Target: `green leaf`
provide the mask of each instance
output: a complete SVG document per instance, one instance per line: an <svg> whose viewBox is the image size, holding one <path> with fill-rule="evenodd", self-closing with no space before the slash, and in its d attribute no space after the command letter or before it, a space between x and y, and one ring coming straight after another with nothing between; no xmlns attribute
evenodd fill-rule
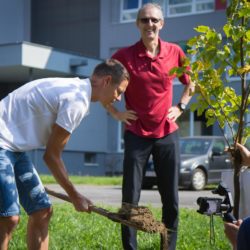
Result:
<svg viewBox="0 0 250 250"><path fill-rule="evenodd" d="M215 124L216 120L215 118L210 118L208 119L207 120L206 125L207 127Z"/></svg>
<svg viewBox="0 0 250 250"><path fill-rule="evenodd" d="M194 37L190 39L189 40L187 43L188 46L193 47L195 44L196 46L197 41L197 37Z"/></svg>
<svg viewBox="0 0 250 250"><path fill-rule="evenodd" d="M231 76L235 73L234 68L233 70L232 68L228 70L228 75Z"/></svg>
<svg viewBox="0 0 250 250"><path fill-rule="evenodd" d="M245 2L247 3L244 3L244 7L241 9L240 9L238 13L239 17L249 18L250 16L250 8L249 3Z"/></svg>
<svg viewBox="0 0 250 250"><path fill-rule="evenodd" d="M192 103L190 106L190 109L193 113L197 108L198 104L196 103Z"/></svg>
<svg viewBox="0 0 250 250"><path fill-rule="evenodd" d="M226 54L230 54L230 49L228 45L224 45L224 47L223 47Z"/></svg>
<svg viewBox="0 0 250 250"><path fill-rule="evenodd" d="M246 36L249 41L250 39L250 30L249 30L246 32Z"/></svg>
<svg viewBox="0 0 250 250"><path fill-rule="evenodd" d="M227 37L231 37L230 36L232 32L232 28L231 25L227 23L223 28L224 31Z"/></svg>
<svg viewBox="0 0 250 250"><path fill-rule="evenodd" d="M189 55L195 55L197 52L198 51L194 49L190 49L187 51Z"/></svg>
<svg viewBox="0 0 250 250"><path fill-rule="evenodd" d="M202 26L198 26L194 29L198 32L201 33L205 33L209 31L211 29L207 26L206 26L200 25Z"/></svg>

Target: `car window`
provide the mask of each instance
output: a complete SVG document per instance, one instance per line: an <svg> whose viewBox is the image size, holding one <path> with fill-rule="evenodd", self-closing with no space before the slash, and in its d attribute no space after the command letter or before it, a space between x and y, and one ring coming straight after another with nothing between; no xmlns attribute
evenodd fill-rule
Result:
<svg viewBox="0 0 250 250"><path fill-rule="evenodd" d="M181 154L192 154L199 155L206 154L211 144L211 140L207 139L191 138L193 139L189 138L191 139L180 139L180 146Z"/></svg>
<svg viewBox="0 0 250 250"><path fill-rule="evenodd" d="M214 152L216 152L221 154L225 153L225 142L222 140L216 140L214 143L212 150Z"/></svg>

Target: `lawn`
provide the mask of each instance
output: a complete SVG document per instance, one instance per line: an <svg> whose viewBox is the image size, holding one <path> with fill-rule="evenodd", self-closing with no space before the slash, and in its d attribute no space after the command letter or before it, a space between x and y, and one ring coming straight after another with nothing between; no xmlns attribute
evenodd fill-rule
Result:
<svg viewBox="0 0 250 250"><path fill-rule="evenodd" d="M122 177L120 176L111 177L105 176L69 176L70 180L75 184L97 185L121 185L122 183ZM53 184L57 183L52 175L39 175L44 185L45 184Z"/></svg>
<svg viewBox="0 0 250 250"><path fill-rule="evenodd" d="M70 180L75 184L95 185L122 185L122 176L115 176L111 177L107 176L70 176ZM40 175L41 181L42 179L43 184L55 184L57 183L52 175ZM214 189L218 186L214 184L210 184L206 186L206 189Z"/></svg>
<svg viewBox="0 0 250 250"><path fill-rule="evenodd" d="M94 213L91 214L75 212L71 204L65 203L61 204L54 204L54 214L50 226L50 250L61 250L65 249L70 250L93 250L97 249L108 250L118 250L122 249L121 245L120 228L120 224L111 221L106 218ZM215 230L215 245L210 245L210 224L209 217L198 214L195 210L187 209L181 209L180 214L179 235L178 239L177 250L226 250L230 249L230 246L224 235L222 218L217 217L214 218ZM27 217L23 212L21 221L16 231L10 244L10 250L22 250L26 249L25 236L25 230L27 221ZM159 235L140 232L138 234L138 250L154 250L159 249ZM149 207L153 212L155 217L159 220L160 218L160 209ZM118 208L105 207L110 210L115 211Z"/></svg>
<svg viewBox="0 0 250 250"><path fill-rule="evenodd" d="M118 250L122 249L120 231L120 224L111 221L106 218L94 213L89 214L76 212L70 203L54 203L54 212L50 226L50 250L113 250ZM180 209L180 217L178 241L177 246L177 250L226 250L230 249L230 245L224 235L223 228L223 223L220 217L214 217L215 233L215 245L210 245L210 222L209 217L198 214L195 210L187 209ZM103 185L121 185L122 181L122 177L103 177L81 176L70 176L71 181L76 184ZM10 250L26 250L25 234L27 221L27 217L22 210L21 221L14 234L10 244ZM138 250L153 250L160 249L159 244L159 234L150 234L142 232L138 232ZM44 184L49 184L56 183L53 177L48 175L40 175ZM152 211L157 219L160 220L161 210L158 208L149 207ZM118 208L110 207L104 207L115 212Z"/></svg>

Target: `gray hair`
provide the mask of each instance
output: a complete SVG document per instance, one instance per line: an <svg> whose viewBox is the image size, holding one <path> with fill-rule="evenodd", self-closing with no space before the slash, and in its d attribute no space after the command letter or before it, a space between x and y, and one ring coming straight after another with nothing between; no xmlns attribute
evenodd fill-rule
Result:
<svg viewBox="0 0 250 250"><path fill-rule="evenodd" d="M154 8L158 10L160 14L160 19L163 20L164 20L163 10L162 9L161 5L160 5L156 3L147 3L143 5L139 10L137 14L137 22L140 18L140 15L141 13L144 9L149 7Z"/></svg>

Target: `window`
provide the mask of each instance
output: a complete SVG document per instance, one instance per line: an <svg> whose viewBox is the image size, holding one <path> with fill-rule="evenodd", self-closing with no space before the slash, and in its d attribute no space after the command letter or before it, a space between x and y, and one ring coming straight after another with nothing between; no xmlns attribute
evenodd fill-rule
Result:
<svg viewBox="0 0 250 250"><path fill-rule="evenodd" d="M181 154L190 154L199 155L206 154L211 144L211 140L203 138L180 138L180 148Z"/></svg>
<svg viewBox="0 0 250 250"><path fill-rule="evenodd" d="M98 165L96 157L96 153L85 153L84 156L84 161L85 165Z"/></svg>
<svg viewBox="0 0 250 250"><path fill-rule="evenodd" d="M118 125L118 150L119 152L123 152L124 150L124 141L123 137L125 129L125 125L124 122L119 122Z"/></svg>
<svg viewBox="0 0 250 250"><path fill-rule="evenodd" d="M153 2L158 4L162 6L163 12L166 8L166 15L167 17L171 17L189 15L200 13L205 13L214 11L216 7L215 4L218 0L121 0L121 19L120 17L121 22L128 22L135 21L138 10L145 4L149 2Z"/></svg>
<svg viewBox="0 0 250 250"><path fill-rule="evenodd" d="M152 2L157 3L162 6L163 6L163 4L164 0L122 0L121 11L121 22L128 22L135 21L136 19L137 13L141 6L149 2Z"/></svg>
<svg viewBox="0 0 250 250"><path fill-rule="evenodd" d="M199 13L203 13L210 12L214 11L215 6L214 5L214 0L166 0L166 7L167 13L166 13L168 17L180 16L194 14Z"/></svg>
<svg viewBox="0 0 250 250"><path fill-rule="evenodd" d="M212 150L212 151L217 153L220 154L225 154L225 142L221 140L216 140L214 143Z"/></svg>

